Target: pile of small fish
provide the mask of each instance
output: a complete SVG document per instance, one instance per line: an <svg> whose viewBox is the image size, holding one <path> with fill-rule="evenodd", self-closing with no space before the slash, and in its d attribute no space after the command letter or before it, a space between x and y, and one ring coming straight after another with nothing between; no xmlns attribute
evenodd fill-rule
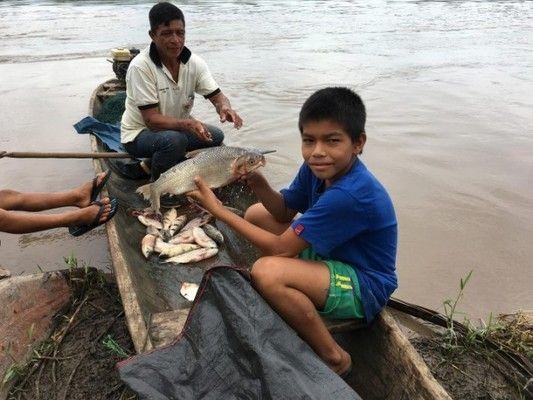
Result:
<svg viewBox="0 0 533 400"><path fill-rule="evenodd" d="M178 215L176 208L171 208L163 214L162 221L152 209L147 209L133 213L143 225L147 226L147 233L141 241L141 249L145 258L149 258L152 253L158 253L164 263L173 263L184 264L196 262L215 256L218 252L218 246L224 244L224 238L222 234L216 227L209 223L213 216L206 212L187 221L187 214Z"/></svg>

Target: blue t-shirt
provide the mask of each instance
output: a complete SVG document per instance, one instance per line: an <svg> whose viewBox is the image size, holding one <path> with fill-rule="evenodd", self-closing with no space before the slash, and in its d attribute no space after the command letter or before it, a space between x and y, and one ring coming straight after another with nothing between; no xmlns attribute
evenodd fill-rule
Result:
<svg viewBox="0 0 533 400"><path fill-rule="evenodd" d="M324 190L324 181L317 178L306 164L302 165L297 175L288 189L281 190L286 206L303 214L291 224L296 234L303 238L321 258L341 261L354 267L359 281L365 316L369 323L380 312L397 286L395 266L397 243L397 222L392 202L386 190L358 158L347 173Z"/></svg>

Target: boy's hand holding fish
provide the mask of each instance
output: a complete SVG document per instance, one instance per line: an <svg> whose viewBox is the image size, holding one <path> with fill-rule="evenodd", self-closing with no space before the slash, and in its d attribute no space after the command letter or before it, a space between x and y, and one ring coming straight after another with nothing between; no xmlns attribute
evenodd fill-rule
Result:
<svg viewBox="0 0 533 400"><path fill-rule="evenodd" d="M255 170L248 173L242 175L239 179L240 181L245 183L253 190L263 185L268 185L268 183L264 176L259 171Z"/></svg>
<svg viewBox="0 0 533 400"><path fill-rule="evenodd" d="M187 193L187 196L192 198L201 204L202 207L209 212L216 218L220 215L220 211L226 209L222 203L216 196L213 191L208 185L202 177L198 176L194 177L194 182L198 189Z"/></svg>

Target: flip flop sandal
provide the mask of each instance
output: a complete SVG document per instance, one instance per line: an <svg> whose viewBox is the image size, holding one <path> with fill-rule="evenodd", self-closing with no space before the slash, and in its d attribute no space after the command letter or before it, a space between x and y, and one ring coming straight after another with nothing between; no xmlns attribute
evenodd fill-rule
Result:
<svg viewBox="0 0 533 400"><path fill-rule="evenodd" d="M101 206L94 220L90 224L82 225L73 225L69 226L69 233L74 236L79 236L97 227L106 223L111 220L118 210L118 204L116 199L112 198L110 201L111 209L108 215L104 221L100 221L101 216L104 211L105 204L99 201L95 201L90 204L95 205Z"/></svg>
<svg viewBox="0 0 533 400"><path fill-rule="evenodd" d="M111 175L111 171L109 169L105 171L105 174L103 178L99 184L97 184L98 177L95 177L92 181L92 187L90 197L90 203L93 203L97 198L104 186L107 182L109 179Z"/></svg>
<svg viewBox="0 0 533 400"><path fill-rule="evenodd" d="M346 380L351 377L353 370L353 364L350 364L349 368L346 371L339 375L343 380Z"/></svg>

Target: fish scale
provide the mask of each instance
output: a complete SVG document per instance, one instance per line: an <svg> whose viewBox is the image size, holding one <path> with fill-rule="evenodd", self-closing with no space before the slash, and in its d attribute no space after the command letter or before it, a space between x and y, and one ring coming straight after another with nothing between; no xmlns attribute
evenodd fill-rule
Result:
<svg viewBox="0 0 533 400"><path fill-rule="evenodd" d="M155 182L139 187L136 192L151 202L151 207L156 213L160 214L160 196L165 194L180 195L197 189L193 179L197 176L201 176L210 188L218 188L226 185L240 177L234 173L238 170L241 175L265 165L264 155L258 150L227 146L220 146L205 149L192 158L179 163L161 175Z"/></svg>

